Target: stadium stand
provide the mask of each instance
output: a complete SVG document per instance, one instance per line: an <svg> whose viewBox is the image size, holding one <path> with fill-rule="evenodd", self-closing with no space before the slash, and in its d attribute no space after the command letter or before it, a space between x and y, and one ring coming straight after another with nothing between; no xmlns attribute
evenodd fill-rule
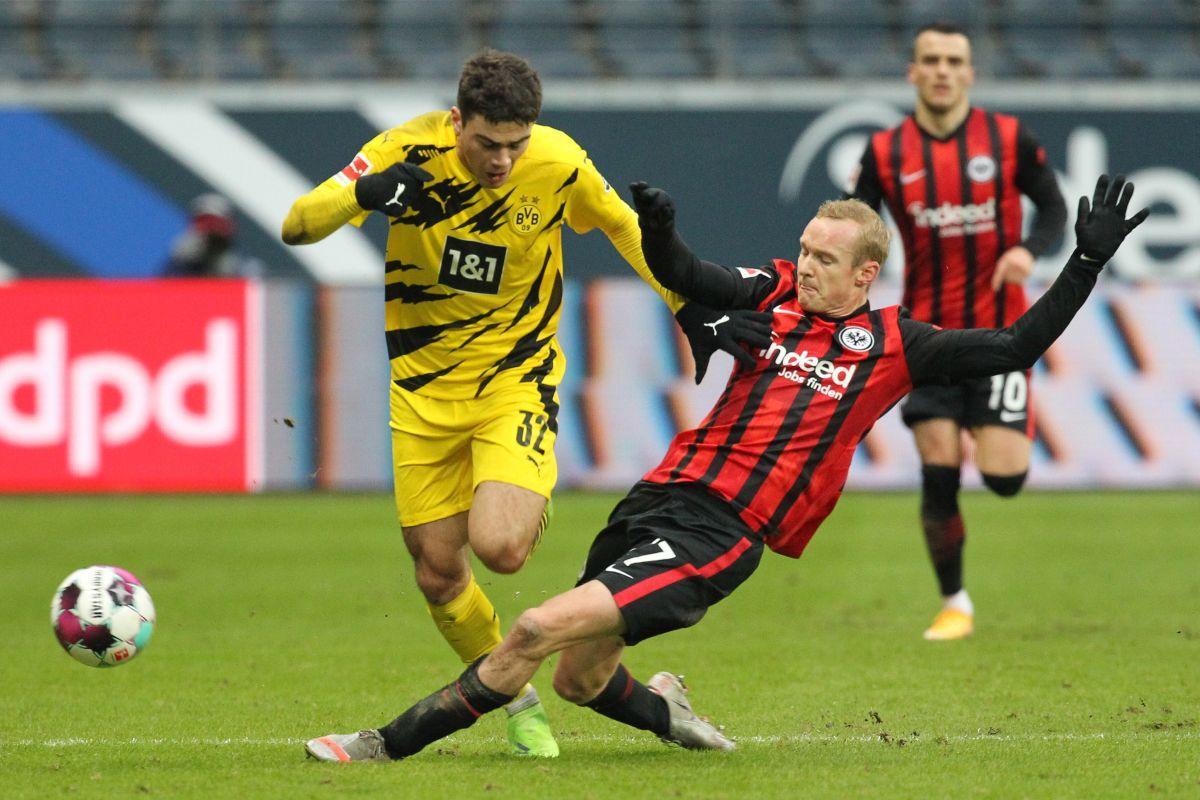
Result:
<svg viewBox="0 0 1200 800"><path fill-rule="evenodd" d="M655 78L836 78L865 79L895 75L906 58L913 29L940 18L963 25L975 37L977 61L990 77L1036 78L1200 79L1200 0L981 0L977 3L949 0L205 0L0 0L0 80L252 80L452 79L468 53L484 44L527 54L547 77L594 79Z"/></svg>

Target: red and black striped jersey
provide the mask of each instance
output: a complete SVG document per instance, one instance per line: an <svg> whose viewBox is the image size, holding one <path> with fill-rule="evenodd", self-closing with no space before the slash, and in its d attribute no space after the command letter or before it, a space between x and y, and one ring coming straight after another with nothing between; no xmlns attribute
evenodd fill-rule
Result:
<svg viewBox="0 0 1200 800"><path fill-rule="evenodd" d="M998 292L990 288L997 259L1009 248L1024 244L1036 257L1047 250L1066 220L1065 206L1043 150L1027 129L1014 117L973 107L960 127L945 138L937 138L921 128L911 114L898 127L874 133L866 150L850 196L863 200L878 210L885 201L900 231L906 257L903 302L915 318L948 328L1001 327L1013 322L1027 307L1025 292L1020 284L1004 283ZM1030 236L1022 241L1022 193L1032 198L1039 212Z"/></svg>
<svg viewBox="0 0 1200 800"><path fill-rule="evenodd" d="M936 380L957 380L1028 369L1069 324L1095 284L1102 263L1073 256L1056 281L1023 316L1005 328L946 329L910 318L898 305L873 311L867 302L845 318L805 313L797 295L797 267L781 259L766 267L733 269L698 260L674 233L669 248L651 247L646 258L656 277L699 303L771 312L771 343L757 353L752 368L736 362L723 393L699 427L677 434L662 462L642 479L656 484L696 484L730 505L748 527L777 552L797 558L841 495L856 446L881 416L914 386ZM716 327L729 321L728 314L707 324Z"/></svg>
<svg viewBox="0 0 1200 800"><path fill-rule="evenodd" d="M899 306L873 310L866 305L847 318L837 320L804 313L797 299L795 265L778 259L773 267L741 271L742 277L763 296L756 308L773 312L771 346L759 352L753 370L737 365L722 396L700 426L676 436L663 462L643 478L654 483L701 483L712 493L729 502L749 527L764 536L771 549L796 558L839 498L856 447L877 419L908 392L912 385L901 336Z"/></svg>

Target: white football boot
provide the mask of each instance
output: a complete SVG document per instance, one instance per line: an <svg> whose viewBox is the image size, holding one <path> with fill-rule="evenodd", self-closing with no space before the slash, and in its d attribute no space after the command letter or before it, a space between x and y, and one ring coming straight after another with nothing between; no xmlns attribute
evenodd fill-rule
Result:
<svg viewBox="0 0 1200 800"><path fill-rule="evenodd" d="M696 715L686 696L688 690L680 676L664 671L652 676L646 684L648 688L661 696L667 703L670 715L669 735L659 737L669 744L675 744L687 749L732 751L736 748L735 742L728 738L715 726L707 720Z"/></svg>
<svg viewBox="0 0 1200 800"><path fill-rule="evenodd" d="M364 761L387 761L392 760L386 752L382 736L377 730L370 729L351 734L332 734L310 740L306 743L305 748L308 756L320 761L337 762Z"/></svg>

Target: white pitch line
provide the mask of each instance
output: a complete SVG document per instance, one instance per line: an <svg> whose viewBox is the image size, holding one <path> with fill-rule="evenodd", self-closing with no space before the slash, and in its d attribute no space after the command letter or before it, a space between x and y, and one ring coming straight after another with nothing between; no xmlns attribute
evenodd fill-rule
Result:
<svg viewBox="0 0 1200 800"><path fill-rule="evenodd" d="M903 739L907 745L927 743L1015 742L1127 741L1149 739L1186 740L1200 738L1200 730L1163 730L1083 733L993 734L984 733L953 735L924 734L916 736L887 733L887 739L880 734L858 734L847 736L828 734L806 734L736 737L737 742L744 744L870 743L895 744ZM0 749L7 747L36 747L55 748L109 746L183 746L206 747L242 746L280 746L301 744L306 740L297 738L263 738L241 737L219 738L190 738L134 737L126 739L80 738L0 740ZM560 741L583 743L637 743L646 741L645 737L610 735L575 736L559 734Z"/></svg>

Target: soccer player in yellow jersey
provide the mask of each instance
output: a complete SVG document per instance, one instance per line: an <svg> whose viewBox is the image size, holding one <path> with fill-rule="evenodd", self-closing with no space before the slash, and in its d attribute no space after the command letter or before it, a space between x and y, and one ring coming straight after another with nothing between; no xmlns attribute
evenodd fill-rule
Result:
<svg viewBox="0 0 1200 800"><path fill-rule="evenodd" d="M735 341L766 347L767 329L744 317L713 314L666 291L652 276L642 256L638 218L599 173L580 146L559 130L535 124L541 105L541 81L527 62L515 55L484 50L463 66L455 108L419 116L368 141L347 167L295 202L283 225L282 240L291 245L318 241L348 222L360 226L371 210L391 218L385 264L386 338L391 366L390 405L396 504L405 542L415 562L415 576L437 627L465 664L481 658L501 642L497 614L471 573L470 553L495 573L514 573L524 564L542 534L557 472L553 449L557 428L557 388L566 364L555 338L563 295L562 224L582 234L599 227L625 259L670 305L690 339L700 376L713 349L724 349L739 358L752 358ZM508 737L515 754L555 757L559 752L535 690L529 685L509 706Z"/></svg>

